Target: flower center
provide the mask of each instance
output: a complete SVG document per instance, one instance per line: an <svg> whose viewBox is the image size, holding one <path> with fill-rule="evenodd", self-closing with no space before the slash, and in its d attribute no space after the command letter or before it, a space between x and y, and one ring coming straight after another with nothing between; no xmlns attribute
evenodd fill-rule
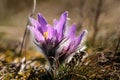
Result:
<svg viewBox="0 0 120 80"><path fill-rule="evenodd" d="M44 32L44 34L43 34L45 38L46 40L48 36L48 32Z"/></svg>

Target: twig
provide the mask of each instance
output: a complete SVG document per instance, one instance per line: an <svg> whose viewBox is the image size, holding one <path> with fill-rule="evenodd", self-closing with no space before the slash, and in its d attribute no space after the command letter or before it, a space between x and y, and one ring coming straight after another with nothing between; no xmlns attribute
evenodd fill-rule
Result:
<svg viewBox="0 0 120 80"><path fill-rule="evenodd" d="M116 54L120 44L120 35L117 43L117 46L116 46L114 55L115 57L115 53Z"/></svg>
<svg viewBox="0 0 120 80"><path fill-rule="evenodd" d="M98 21L100 16L102 4L102 0L99 0L98 2L96 11L94 20L93 29L94 29L93 36L92 43L93 47L95 44L95 40L97 35L98 29L97 24L98 26Z"/></svg>
<svg viewBox="0 0 120 80"><path fill-rule="evenodd" d="M29 24L29 19L26 24L26 26L23 37L21 44L20 50L18 54L20 56L22 54L23 50L22 50L24 46L27 35L28 31L27 27ZM33 4L33 8L31 13L30 13L29 17L32 17L35 11L36 7L36 0L34 0Z"/></svg>

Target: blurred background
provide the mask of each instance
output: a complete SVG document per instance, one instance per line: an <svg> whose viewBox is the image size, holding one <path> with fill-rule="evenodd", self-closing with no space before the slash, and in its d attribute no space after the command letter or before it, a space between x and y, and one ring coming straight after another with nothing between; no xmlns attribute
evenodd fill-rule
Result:
<svg viewBox="0 0 120 80"><path fill-rule="evenodd" d="M39 13L43 14L49 23L52 24L53 20L54 19L58 19L62 12L67 11L69 12L69 17L71 20L69 21L69 25L73 24L71 23L76 23L77 25L77 34L84 29L87 29L88 31L88 36L87 43L88 47L99 47L114 48L117 43L118 39L120 35L120 0L37 0L37 4L34 17L36 18L37 13ZM26 24L28 20L28 16L30 15L33 5L33 0L0 0L0 51L4 50L5 49L15 49L21 41L25 30Z"/></svg>

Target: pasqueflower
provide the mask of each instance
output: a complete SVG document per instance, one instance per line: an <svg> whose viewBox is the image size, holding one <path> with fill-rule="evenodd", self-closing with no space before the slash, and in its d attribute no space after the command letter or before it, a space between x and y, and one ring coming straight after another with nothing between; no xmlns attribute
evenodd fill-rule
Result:
<svg viewBox="0 0 120 80"><path fill-rule="evenodd" d="M68 11L64 12L61 16L59 20L54 20L53 25L48 24L44 17L39 13L38 14L38 20L34 19L31 17L30 16L30 21L31 25L28 26L28 28L32 33L34 37L34 42L43 52L46 57L46 58L49 62L51 66L56 62L60 62L58 63L60 64L66 60L69 56L79 49L82 48L81 46L83 38L84 38L86 31L85 29L77 38L75 34L76 30L76 25L74 24L69 27L67 24L68 18L68 12L66 12Z"/></svg>

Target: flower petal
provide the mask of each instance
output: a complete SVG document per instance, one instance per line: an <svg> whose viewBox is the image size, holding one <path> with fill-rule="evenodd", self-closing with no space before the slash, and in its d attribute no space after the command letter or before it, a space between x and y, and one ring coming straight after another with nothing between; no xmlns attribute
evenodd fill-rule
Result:
<svg viewBox="0 0 120 80"><path fill-rule="evenodd" d="M42 15L43 14L38 13L38 21L40 24L40 26L42 30L42 34L45 34L43 33L47 31L47 29L46 24L47 26L47 21L45 19Z"/></svg>
<svg viewBox="0 0 120 80"><path fill-rule="evenodd" d="M77 40L76 45L77 46L80 44L85 34L86 32L87 34L87 30L84 30L80 35Z"/></svg>
<svg viewBox="0 0 120 80"><path fill-rule="evenodd" d="M38 20L41 25L42 26L43 26L47 25L47 21L45 19L42 15L43 14L38 13Z"/></svg>
<svg viewBox="0 0 120 80"><path fill-rule="evenodd" d="M55 18L53 21L53 26L55 26L59 23L58 22Z"/></svg>
<svg viewBox="0 0 120 80"><path fill-rule="evenodd" d="M75 38L76 26L74 23L69 29L67 36L71 39Z"/></svg>
<svg viewBox="0 0 120 80"><path fill-rule="evenodd" d="M63 36L64 31L66 24L65 26L68 14L68 12L64 12L61 16L58 22L54 28L56 29L59 35L58 39L59 39L60 41Z"/></svg>
<svg viewBox="0 0 120 80"><path fill-rule="evenodd" d="M29 17L29 20L32 25L32 26L37 27L39 24L37 20L36 20L31 17Z"/></svg>
<svg viewBox="0 0 120 80"><path fill-rule="evenodd" d="M28 28L33 34L35 38L38 42L44 41L44 38L42 34L35 28L31 26L28 26Z"/></svg>
<svg viewBox="0 0 120 80"><path fill-rule="evenodd" d="M53 36L53 27L51 25L47 24L46 26L47 26L48 38L49 39L51 39Z"/></svg>

